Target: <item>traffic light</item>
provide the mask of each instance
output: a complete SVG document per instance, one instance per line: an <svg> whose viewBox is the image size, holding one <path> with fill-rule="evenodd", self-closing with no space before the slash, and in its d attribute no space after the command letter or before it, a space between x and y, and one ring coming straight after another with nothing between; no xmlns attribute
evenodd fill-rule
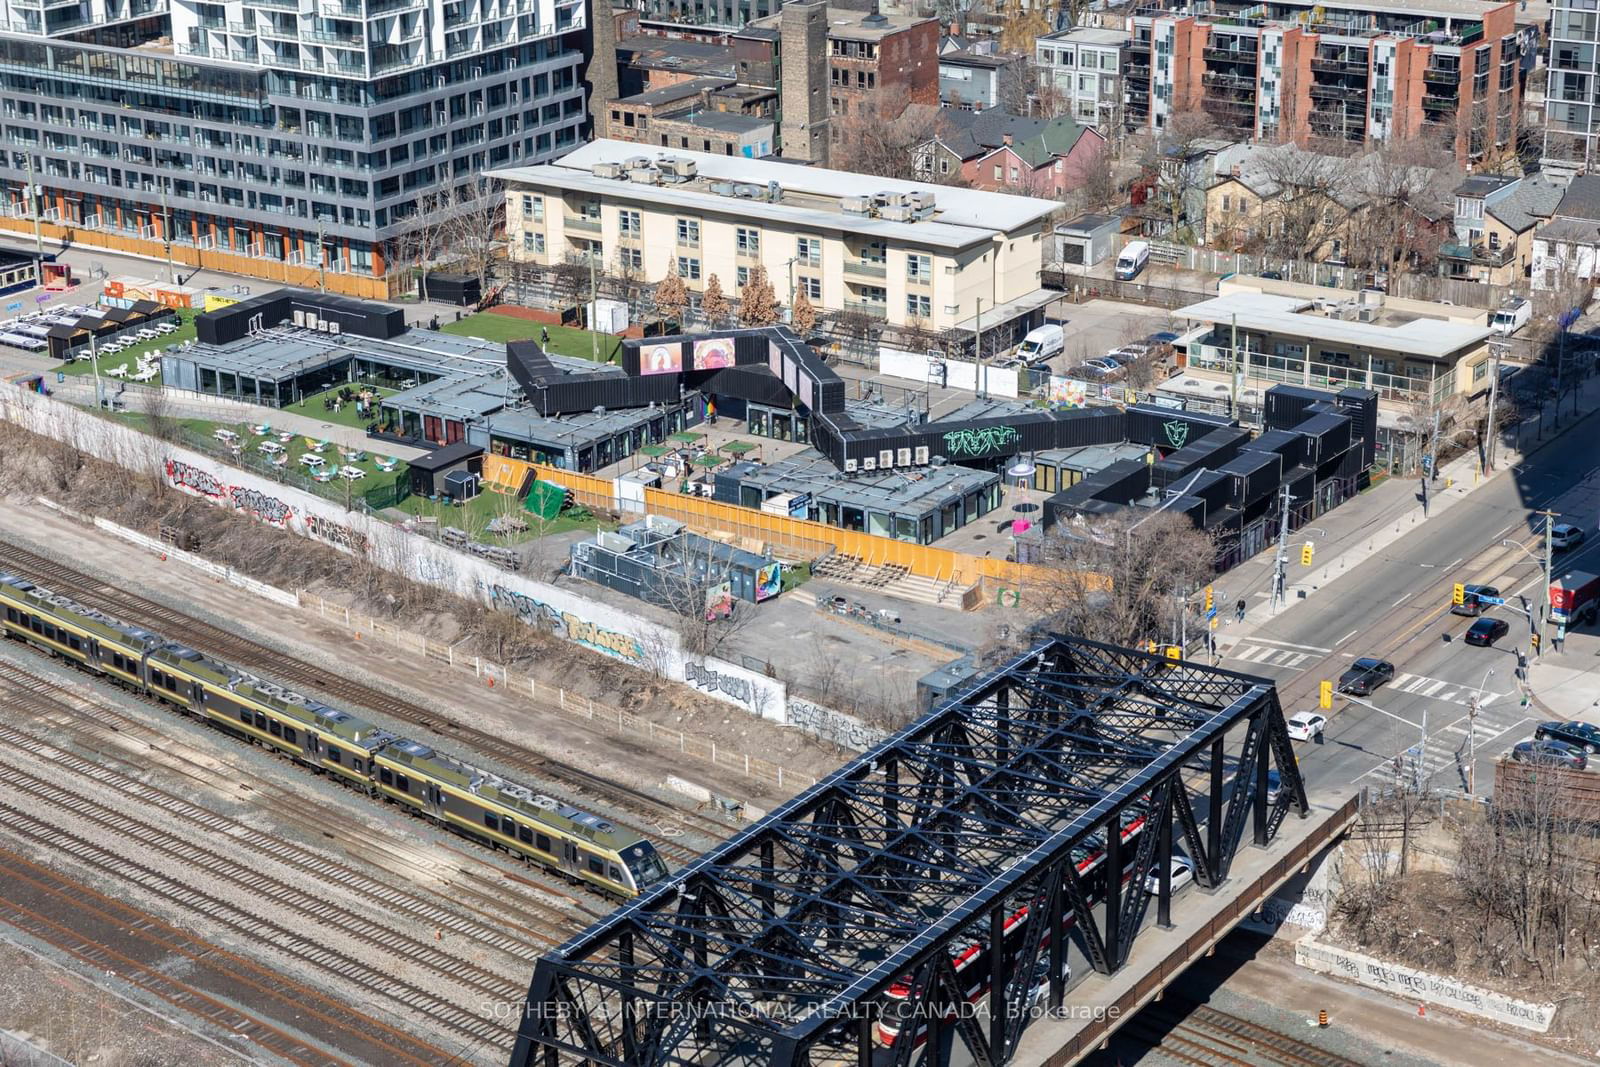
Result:
<svg viewBox="0 0 1600 1067"><path fill-rule="evenodd" d="M1181 646L1175 645L1168 645L1165 651L1167 658L1171 660L1181 660L1183 650Z"/></svg>
<svg viewBox="0 0 1600 1067"><path fill-rule="evenodd" d="M1333 691L1333 683L1328 680L1322 680L1319 686L1319 708L1325 710L1331 709L1332 705Z"/></svg>
<svg viewBox="0 0 1600 1067"><path fill-rule="evenodd" d="M1204 610L1208 615L1213 609L1214 594L1213 587L1208 585L1205 589L1204 598Z"/></svg>
<svg viewBox="0 0 1600 1067"><path fill-rule="evenodd" d="M1455 583L1453 586L1452 599L1452 604L1458 606L1463 605L1465 598L1465 588L1463 583Z"/></svg>
<svg viewBox="0 0 1600 1067"><path fill-rule="evenodd" d="M1147 643L1147 650L1149 654L1157 654L1158 650L1158 643L1154 640L1149 640Z"/></svg>
<svg viewBox="0 0 1600 1067"><path fill-rule="evenodd" d="M1314 549L1312 543L1308 542L1302 546L1301 559L1301 565L1309 567L1312 563Z"/></svg>
<svg viewBox="0 0 1600 1067"><path fill-rule="evenodd" d="M1530 634L1530 643L1535 653L1538 653L1541 641L1540 635L1536 632Z"/></svg>

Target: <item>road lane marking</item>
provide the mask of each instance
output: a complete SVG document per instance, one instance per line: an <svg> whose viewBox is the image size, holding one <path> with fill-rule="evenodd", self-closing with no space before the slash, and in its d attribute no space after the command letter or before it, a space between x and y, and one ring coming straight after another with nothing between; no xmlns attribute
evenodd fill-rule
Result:
<svg viewBox="0 0 1600 1067"><path fill-rule="evenodd" d="M1332 649L1265 638L1257 636L1248 637L1249 642L1259 644L1265 644L1294 649L1325 654L1332 653Z"/></svg>
<svg viewBox="0 0 1600 1067"><path fill-rule="evenodd" d="M1354 636L1359 632L1359 628L1354 630L1353 630L1337 641L1335 647L1342 644L1350 638Z"/></svg>
<svg viewBox="0 0 1600 1067"><path fill-rule="evenodd" d="M1407 599L1411 597L1414 593L1406 593L1394 602L1390 607L1396 607Z"/></svg>

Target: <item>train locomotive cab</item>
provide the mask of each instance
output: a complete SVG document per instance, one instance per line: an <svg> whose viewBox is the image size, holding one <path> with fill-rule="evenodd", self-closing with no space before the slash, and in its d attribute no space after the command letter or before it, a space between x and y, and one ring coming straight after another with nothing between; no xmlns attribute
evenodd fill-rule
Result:
<svg viewBox="0 0 1600 1067"><path fill-rule="evenodd" d="M621 852L628 887L635 894L640 893L669 876L668 868L651 842L640 837L633 844L622 847Z"/></svg>

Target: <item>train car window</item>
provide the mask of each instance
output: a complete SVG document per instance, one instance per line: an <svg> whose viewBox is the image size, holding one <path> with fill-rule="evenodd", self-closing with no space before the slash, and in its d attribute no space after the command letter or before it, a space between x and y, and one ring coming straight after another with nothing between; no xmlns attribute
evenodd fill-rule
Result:
<svg viewBox="0 0 1600 1067"><path fill-rule="evenodd" d="M621 871L618 866L614 864L608 865L609 877L610 880L617 883L623 883L624 879Z"/></svg>
<svg viewBox="0 0 1600 1067"><path fill-rule="evenodd" d="M519 837L522 843L527 844L531 844L533 840L532 832L529 827L519 824L517 827Z"/></svg>
<svg viewBox="0 0 1600 1067"><path fill-rule="evenodd" d="M257 728L261 730L266 730L267 718L264 713L254 712L254 723Z"/></svg>
<svg viewBox="0 0 1600 1067"><path fill-rule="evenodd" d="M388 768L380 768L380 780L385 785L394 785L392 772Z"/></svg>
<svg viewBox="0 0 1600 1067"><path fill-rule="evenodd" d="M71 648L75 651L82 652L82 644L79 638L75 635L69 635L68 642Z"/></svg>
<svg viewBox="0 0 1600 1067"><path fill-rule="evenodd" d="M7 606L6 613L7 621L15 623L17 620L17 613L14 608Z"/></svg>
<svg viewBox="0 0 1600 1067"><path fill-rule="evenodd" d="M551 852L551 845L550 838L541 832L535 835L535 847L540 850L547 853Z"/></svg>
<svg viewBox="0 0 1600 1067"><path fill-rule="evenodd" d="M252 721L250 710L241 709L238 714L241 721L247 725L250 725Z"/></svg>
<svg viewBox="0 0 1600 1067"><path fill-rule="evenodd" d="M334 764L341 764L342 760L341 751L335 747L329 745L327 755L327 760Z"/></svg>
<svg viewBox="0 0 1600 1067"><path fill-rule="evenodd" d="M269 720L269 732L276 737L281 737L282 731L280 723L276 720Z"/></svg>
<svg viewBox="0 0 1600 1067"><path fill-rule="evenodd" d="M396 773L396 785L398 789L409 794L409 779L405 775Z"/></svg>
<svg viewBox="0 0 1600 1067"><path fill-rule="evenodd" d="M294 728L284 727L283 734L285 740L292 744L298 744L297 732Z"/></svg>
<svg viewBox="0 0 1600 1067"><path fill-rule="evenodd" d="M42 625L38 617L35 616L31 618L31 628L34 633L42 635L43 629Z"/></svg>
<svg viewBox="0 0 1600 1067"><path fill-rule="evenodd" d="M485 812L483 818L484 824L492 830L499 831L499 818L494 814L489 812Z"/></svg>
<svg viewBox="0 0 1600 1067"><path fill-rule="evenodd" d="M56 638L55 626L48 624L42 626L43 634L46 638L46 639L54 641Z"/></svg>
<svg viewBox="0 0 1600 1067"><path fill-rule="evenodd" d="M604 875L604 867L601 861L595 857L591 856L587 859L589 871L597 875Z"/></svg>

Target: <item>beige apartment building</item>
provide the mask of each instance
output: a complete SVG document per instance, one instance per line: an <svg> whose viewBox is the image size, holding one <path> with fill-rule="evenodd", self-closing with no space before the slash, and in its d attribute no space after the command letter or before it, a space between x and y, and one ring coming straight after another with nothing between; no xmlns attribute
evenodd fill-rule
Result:
<svg viewBox="0 0 1600 1067"><path fill-rule="evenodd" d="M1048 220L1060 205L1050 200L908 182L766 160L679 150L662 150L614 140L597 140L547 165L495 171L507 189L507 233L511 260L546 265L595 255L608 270L628 269L652 284L675 268L690 289L701 291L713 273L734 297L754 266L763 266L785 308L802 289L819 310L848 310L874 315L894 325L916 324L938 331L970 325L981 314L985 336L1009 315L1037 301Z"/></svg>

